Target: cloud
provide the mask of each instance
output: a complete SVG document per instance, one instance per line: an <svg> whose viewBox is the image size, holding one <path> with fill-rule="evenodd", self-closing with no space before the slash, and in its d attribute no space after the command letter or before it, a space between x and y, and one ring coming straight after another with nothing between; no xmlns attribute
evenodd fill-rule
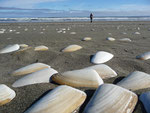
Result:
<svg viewBox="0 0 150 113"><path fill-rule="evenodd" d="M4 0L6 1L1 1L0 6L1 7L10 7L25 8L34 8L37 4L42 3L49 2L53 2L64 1L66 0Z"/></svg>

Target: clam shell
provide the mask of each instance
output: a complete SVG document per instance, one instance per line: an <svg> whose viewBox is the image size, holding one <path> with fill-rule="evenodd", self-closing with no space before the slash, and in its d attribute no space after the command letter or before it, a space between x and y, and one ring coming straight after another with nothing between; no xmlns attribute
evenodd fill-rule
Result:
<svg viewBox="0 0 150 113"><path fill-rule="evenodd" d="M113 41L115 41L115 38L109 37L107 38L106 39L106 40Z"/></svg>
<svg viewBox="0 0 150 113"><path fill-rule="evenodd" d="M112 69L108 66L104 64L98 64L100 65L96 65L85 68L83 69L93 69L99 74L102 79L111 78L112 77L116 77L117 75L117 73Z"/></svg>
<svg viewBox="0 0 150 113"><path fill-rule="evenodd" d="M19 44L20 47L25 48L29 46L26 44Z"/></svg>
<svg viewBox="0 0 150 113"><path fill-rule="evenodd" d="M14 97L15 99L16 93L14 91L7 86L3 84L0 84L0 106L5 105L3 104L9 103Z"/></svg>
<svg viewBox="0 0 150 113"><path fill-rule="evenodd" d="M114 55L110 53L103 51L99 51L92 57L91 61L92 63L97 64L104 63L108 61L113 58Z"/></svg>
<svg viewBox="0 0 150 113"><path fill-rule="evenodd" d="M131 42L131 39L127 38L121 38L123 39L119 39L119 41Z"/></svg>
<svg viewBox="0 0 150 113"><path fill-rule="evenodd" d="M115 85L111 84L102 84L96 91L91 99L85 108L83 113L132 113L132 111L133 111L138 99L137 96L137 95L130 91Z"/></svg>
<svg viewBox="0 0 150 113"><path fill-rule="evenodd" d="M77 33L75 32L70 32L70 34L75 35Z"/></svg>
<svg viewBox="0 0 150 113"><path fill-rule="evenodd" d="M125 78L116 84L122 87L133 91L141 89L148 88L150 87L150 75L146 73L138 71L135 71L131 73Z"/></svg>
<svg viewBox="0 0 150 113"><path fill-rule="evenodd" d="M78 45L70 45L65 48L60 51L64 52L72 52L82 49L82 47Z"/></svg>
<svg viewBox="0 0 150 113"><path fill-rule="evenodd" d="M83 41L88 41L93 39L90 37L86 37L81 40Z"/></svg>
<svg viewBox="0 0 150 113"><path fill-rule="evenodd" d="M47 69L43 69L33 73L25 76L15 82L12 86L15 87L20 87L33 84L42 83L49 83L50 81L50 77L55 74L58 73L57 71L52 68L45 68Z"/></svg>
<svg viewBox="0 0 150 113"><path fill-rule="evenodd" d="M135 32L134 34L139 35L140 33L139 32Z"/></svg>
<svg viewBox="0 0 150 113"><path fill-rule="evenodd" d="M47 47L43 45L35 47L35 49L33 50L38 51L44 51L48 50L48 47Z"/></svg>
<svg viewBox="0 0 150 113"><path fill-rule="evenodd" d="M143 103L144 107L145 108L147 113L150 113L150 91L148 92L144 92L146 93L141 94L139 98L142 103Z"/></svg>
<svg viewBox="0 0 150 113"><path fill-rule="evenodd" d="M140 55L136 56L136 58L142 60L146 60L150 59L150 52L145 52L147 53L144 53Z"/></svg>
<svg viewBox="0 0 150 113"><path fill-rule="evenodd" d="M16 70L17 71L12 72L13 77L14 76L28 74L34 72L35 72L42 69L49 68L50 66L46 64L42 63L34 63L32 64L31 64Z"/></svg>
<svg viewBox="0 0 150 113"><path fill-rule="evenodd" d="M80 106L82 105L86 98L86 94L84 92L74 88L68 86L62 85L63 86L59 86L48 93L34 104L24 113L71 113Z"/></svg>
<svg viewBox="0 0 150 113"><path fill-rule="evenodd" d="M0 54L5 53L7 53L19 50L20 46L17 44L13 44L15 45L9 45L1 50L0 49Z"/></svg>
<svg viewBox="0 0 150 113"><path fill-rule="evenodd" d="M57 74L53 76L52 75L52 80L56 82L57 83L64 85L67 85L75 87L87 87L96 88L100 85L103 84L103 81L95 70L91 69L83 69L79 70L69 71L62 73L62 75L57 75Z"/></svg>

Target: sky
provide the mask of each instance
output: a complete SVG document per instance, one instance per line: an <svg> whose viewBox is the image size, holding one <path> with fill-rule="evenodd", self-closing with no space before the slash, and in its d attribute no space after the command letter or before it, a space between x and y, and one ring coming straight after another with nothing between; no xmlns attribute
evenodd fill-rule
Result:
<svg viewBox="0 0 150 113"><path fill-rule="evenodd" d="M0 0L0 18L6 18L25 17L67 17L86 16L90 16L88 15L92 12L94 15L95 16L150 16L150 0Z"/></svg>

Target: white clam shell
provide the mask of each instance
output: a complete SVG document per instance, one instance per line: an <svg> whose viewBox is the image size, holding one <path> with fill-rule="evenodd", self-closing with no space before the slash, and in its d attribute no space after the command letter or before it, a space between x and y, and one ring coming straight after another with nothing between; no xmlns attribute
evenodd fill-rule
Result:
<svg viewBox="0 0 150 113"><path fill-rule="evenodd" d="M34 63L32 64L31 64L16 70L17 71L12 72L13 77L14 76L28 74L34 72L35 72L42 69L49 68L50 66L46 64L42 63Z"/></svg>
<svg viewBox="0 0 150 113"><path fill-rule="evenodd" d="M109 37L107 38L106 39L106 40L113 41L115 41L115 38Z"/></svg>
<svg viewBox="0 0 150 113"><path fill-rule="evenodd" d="M134 34L139 35L140 33L139 32L135 32Z"/></svg>
<svg viewBox="0 0 150 113"><path fill-rule="evenodd" d="M130 42L131 42L131 39L129 38L121 38L123 39L119 39L119 41Z"/></svg>
<svg viewBox="0 0 150 113"><path fill-rule="evenodd" d="M141 89L148 88L150 87L150 75L146 73L138 71L135 71L129 74L129 75L119 82L116 84L122 87L133 91Z"/></svg>
<svg viewBox="0 0 150 113"><path fill-rule="evenodd" d="M93 69L99 74L102 79L111 78L112 77L116 77L117 75L117 73L112 69L108 66L104 64L98 64L100 65L96 65L84 68L85 69Z"/></svg>
<svg viewBox="0 0 150 113"><path fill-rule="evenodd" d="M70 32L70 34L75 35L77 33L75 32Z"/></svg>
<svg viewBox="0 0 150 113"><path fill-rule="evenodd" d="M84 41L88 41L93 39L90 37L85 37L81 40Z"/></svg>
<svg viewBox="0 0 150 113"><path fill-rule="evenodd" d="M91 61L92 63L97 64L104 63L108 61L113 58L114 55L110 53L103 51L99 51L92 57Z"/></svg>
<svg viewBox="0 0 150 113"><path fill-rule="evenodd" d="M96 91L91 99L85 108L83 113L132 113L137 102L137 95L130 91L115 85L111 84L102 84Z"/></svg>
<svg viewBox="0 0 150 113"><path fill-rule="evenodd" d="M34 104L24 113L71 113L76 109L81 106L83 102L84 102L86 98L86 94L84 92L74 88L68 86L62 85L63 86L59 86L48 93Z"/></svg>
<svg viewBox="0 0 150 113"><path fill-rule="evenodd" d="M149 108L150 104L150 91L148 92L142 93L139 98L140 100L140 102L141 100L144 106L144 108L145 108L147 113L150 113L150 106Z"/></svg>
<svg viewBox="0 0 150 113"><path fill-rule="evenodd" d="M33 73L25 76L16 81L12 86L15 87L20 87L33 84L42 83L49 83L50 81L51 76L59 72L57 72L57 71L52 68L45 68L47 69L43 69Z"/></svg>
<svg viewBox="0 0 150 113"><path fill-rule="evenodd" d="M14 97L15 99L16 93L14 91L7 86L3 84L0 84L0 106L10 102Z"/></svg>
<svg viewBox="0 0 150 113"><path fill-rule="evenodd" d="M146 60L150 59L150 52L146 52L140 55L136 56L136 58L142 60Z"/></svg>
<svg viewBox="0 0 150 113"><path fill-rule="evenodd" d="M64 85L67 85L75 87L87 87L96 88L100 85L103 84L103 80L101 79L99 75L95 70L91 69L83 69L79 70L69 71L62 73L62 75L56 75L52 76L52 80L56 82L57 83Z"/></svg>
<svg viewBox="0 0 150 113"><path fill-rule="evenodd" d="M0 54L5 53L13 52L19 50L20 46L17 44L13 44L15 45L9 45L1 50L0 49Z"/></svg>
<svg viewBox="0 0 150 113"><path fill-rule="evenodd" d="M38 51L44 51L48 50L48 47L47 47L43 45L35 47L35 49L33 50Z"/></svg>
<svg viewBox="0 0 150 113"><path fill-rule="evenodd" d="M72 52L82 49L82 47L78 45L77 45L73 44L75 45L70 45L60 51L64 52Z"/></svg>

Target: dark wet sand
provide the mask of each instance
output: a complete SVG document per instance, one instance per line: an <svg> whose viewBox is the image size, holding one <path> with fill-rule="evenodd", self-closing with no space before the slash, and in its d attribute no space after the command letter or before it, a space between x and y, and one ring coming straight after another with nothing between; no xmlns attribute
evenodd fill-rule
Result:
<svg viewBox="0 0 150 113"><path fill-rule="evenodd" d="M31 85L23 87L17 88L13 88L11 85L18 79L22 76L14 77L9 74L15 70L24 66L28 65L32 63L39 62L45 63L49 65L55 69L60 73L65 71L79 69L93 65L90 61L90 56L101 50L109 52L114 54L114 58L104 64L108 65L118 73L118 76L114 78L104 80L105 83L116 83L122 79L123 77L136 70L145 72L150 74L150 60L145 61L137 60L135 57L140 54L145 52L150 51L150 31L148 30L150 27L150 22L96 22L92 23L84 22L66 22L62 23L0 23L0 29L6 29L6 32L4 34L0 34L0 49L10 44L27 44L33 47L37 46L42 45L49 47L49 51L37 52L32 51L34 50L29 50L18 54L14 53L4 54L0 54L0 84L5 84L11 88L16 91L16 97L9 103L0 107L0 113L22 113L34 102L42 95L46 92L56 87L57 85L52 83ZM84 48L76 52L68 53L61 53L60 50L71 44L76 44L80 45ZM121 42L117 40L112 42L106 40L107 37L112 37L116 39L125 38L130 38L133 42ZM139 101L133 113L145 113L142 105L140 101ZM88 95L89 100L95 90L86 88L87 89L79 88L85 91ZM56 28L66 28L71 27L70 31L66 30L65 34L61 33L57 33ZM138 96L142 93L146 91L150 91L150 88L141 90L135 92ZM81 39L88 36L92 38L92 41L81 41ZM71 35L70 32L76 32L76 35ZM135 35L134 32L140 32L140 35ZM83 106L81 106L79 111L82 112ZM10 29L17 31L14 32L9 32ZM23 30L28 27L28 32ZM119 30L116 26L120 26ZM136 29L140 26L140 30ZM16 34L16 32L20 32L20 34ZM124 31L128 34L123 34ZM18 28L19 25L22 28ZM36 30L33 29L36 28ZM88 100L85 101L88 102Z"/></svg>

